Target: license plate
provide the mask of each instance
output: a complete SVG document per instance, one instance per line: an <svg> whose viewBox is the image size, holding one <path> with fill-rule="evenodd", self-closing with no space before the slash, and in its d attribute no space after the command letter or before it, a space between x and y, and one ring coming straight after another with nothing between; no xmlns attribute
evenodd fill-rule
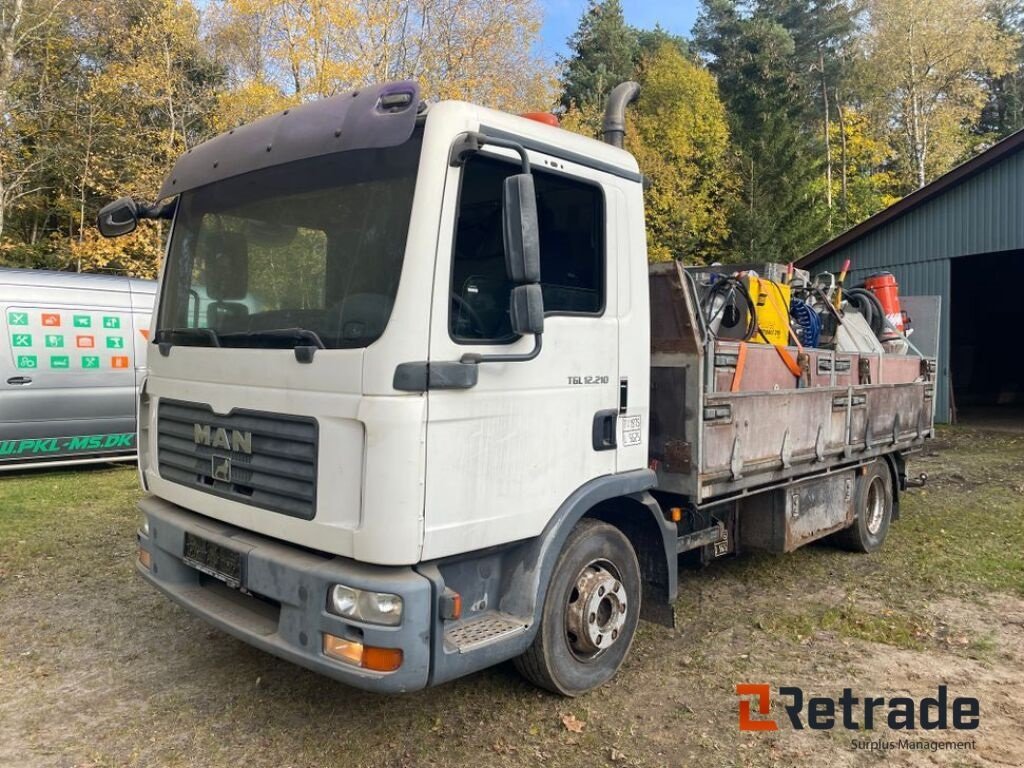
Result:
<svg viewBox="0 0 1024 768"><path fill-rule="evenodd" d="M184 552L183 561L188 565L198 570L222 581L231 587L238 588L242 583L244 557L242 553L220 545L186 532L184 542Z"/></svg>

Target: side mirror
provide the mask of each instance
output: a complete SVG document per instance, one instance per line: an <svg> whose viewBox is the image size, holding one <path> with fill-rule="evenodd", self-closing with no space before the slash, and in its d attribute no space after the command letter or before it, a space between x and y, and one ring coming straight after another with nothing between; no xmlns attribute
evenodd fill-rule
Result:
<svg viewBox="0 0 1024 768"><path fill-rule="evenodd" d="M511 293L510 318L513 331L518 334L542 334L544 329L544 312L542 290L539 283L515 286Z"/></svg>
<svg viewBox="0 0 1024 768"><path fill-rule="evenodd" d="M511 175L504 180L503 193L503 238L507 272L510 279L515 285L520 285L540 282L539 228L534 180L530 173Z"/></svg>
<svg viewBox="0 0 1024 768"><path fill-rule="evenodd" d="M233 232L225 232L210 244L205 261L205 284L207 295L215 301L237 301L246 298L248 291L248 245L244 234Z"/></svg>
<svg viewBox="0 0 1024 768"><path fill-rule="evenodd" d="M100 232L105 238L113 238L131 233L137 228L139 219L139 210L135 201L130 197L123 197L103 207L100 211L97 218L97 225Z"/></svg>

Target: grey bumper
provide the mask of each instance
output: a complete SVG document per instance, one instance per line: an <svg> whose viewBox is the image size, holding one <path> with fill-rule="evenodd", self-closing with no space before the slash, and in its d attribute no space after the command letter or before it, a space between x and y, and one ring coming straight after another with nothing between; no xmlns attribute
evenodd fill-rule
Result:
<svg viewBox="0 0 1024 768"><path fill-rule="evenodd" d="M151 554L151 571L138 564L138 573L180 605L230 634L262 650L362 689L391 693L425 688L430 670L431 582L410 567L386 567L366 565L338 557L326 557L206 518L155 497L146 497L138 505L149 521L149 536L139 532L139 545ZM404 602L402 622L397 628L371 625L338 617L326 611L328 590L337 582L356 588L399 594ZM186 532L245 554L243 589L267 599L263 600L225 586L182 562ZM331 659L322 652L324 633L382 648L399 648L404 653L400 669L386 674Z"/></svg>

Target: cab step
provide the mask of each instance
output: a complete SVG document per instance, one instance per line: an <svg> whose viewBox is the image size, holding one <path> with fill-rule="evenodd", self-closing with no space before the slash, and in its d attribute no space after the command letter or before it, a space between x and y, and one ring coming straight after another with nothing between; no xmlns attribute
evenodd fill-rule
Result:
<svg viewBox="0 0 1024 768"><path fill-rule="evenodd" d="M489 611L459 623L453 626L445 632L445 642L462 653L467 653L494 642L526 631L529 623L520 617L495 611Z"/></svg>

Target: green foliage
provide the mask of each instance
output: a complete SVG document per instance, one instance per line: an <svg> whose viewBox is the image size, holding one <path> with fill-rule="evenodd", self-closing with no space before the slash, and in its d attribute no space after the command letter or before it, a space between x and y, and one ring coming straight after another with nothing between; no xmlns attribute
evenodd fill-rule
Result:
<svg viewBox="0 0 1024 768"><path fill-rule="evenodd" d="M326 96L371 82L416 78L429 98L462 98L513 111L548 107L553 99L553 72L533 52L541 18L534 0L377 0L356 4L317 0L0 0L0 265L128 272L149 277L156 274L163 232L159 226L142 228L132 237L103 242L92 225L101 205L125 193L149 201L179 155L216 133L298 101Z"/></svg>
<svg viewBox="0 0 1024 768"><path fill-rule="evenodd" d="M729 232L726 212L738 185L729 155L729 130L725 108L719 97L716 82L707 70L684 57L677 46L666 41L642 62L640 77L643 88L635 110L629 117L626 146L633 152L650 183L645 199L649 257L656 261L682 257L689 263L707 263L724 257L723 248Z"/></svg>
<svg viewBox="0 0 1024 768"><path fill-rule="evenodd" d="M987 94L987 102L975 131L983 142L987 143L996 140L1024 127L1024 5L1018 0L989 0L988 13L998 31L1011 41L1013 60L1009 71L1001 75L986 72L985 83Z"/></svg>
<svg viewBox="0 0 1024 768"><path fill-rule="evenodd" d="M728 243L733 257L738 260L790 262L808 251L821 240L826 228L820 181L824 154L818 138L802 128L807 108L799 79L792 66L797 49L793 34L768 13L758 12L747 16L735 0L707 0L695 30L695 43L709 58L709 68L717 77L724 102L728 108L741 185L739 197L731 212L732 232Z"/></svg>
<svg viewBox="0 0 1024 768"><path fill-rule="evenodd" d="M591 0L576 31L569 40L570 55L563 63L561 104L567 108L576 107L580 109L603 105L608 94L614 86L633 77L638 53L638 40L636 32L625 23L620 0Z"/></svg>

